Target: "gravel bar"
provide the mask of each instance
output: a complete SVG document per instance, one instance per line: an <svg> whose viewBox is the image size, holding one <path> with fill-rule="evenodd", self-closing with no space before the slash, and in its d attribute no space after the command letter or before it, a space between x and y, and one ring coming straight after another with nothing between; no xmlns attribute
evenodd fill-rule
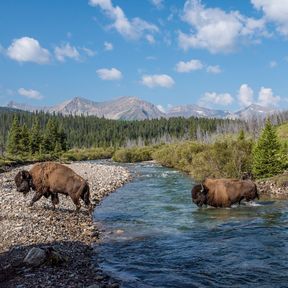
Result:
<svg viewBox="0 0 288 288"><path fill-rule="evenodd" d="M16 173L23 169L29 170L33 165L28 165L0 174L0 287L15 287L19 288L38 287L85 287L98 288L105 287L116 288L121 284L105 275L97 265L95 251L92 246L100 241L100 225L92 221L83 202L79 214L75 213L75 207L70 198L59 194L60 204L53 212L50 198L43 197L30 208L28 206L34 192L29 192L26 197L16 191L14 180ZM101 164L89 162L75 162L71 164L65 164L89 182L92 202L95 206L107 195L123 185L132 178L127 169L120 166ZM30 249L35 247L40 248L46 251L55 251L62 259L61 264L54 261L48 261L37 267L26 265L23 260Z"/></svg>

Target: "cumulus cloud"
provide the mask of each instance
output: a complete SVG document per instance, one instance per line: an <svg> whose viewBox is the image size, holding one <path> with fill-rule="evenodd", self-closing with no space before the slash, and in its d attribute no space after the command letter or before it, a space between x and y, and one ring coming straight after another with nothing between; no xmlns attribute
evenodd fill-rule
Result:
<svg viewBox="0 0 288 288"><path fill-rule="evenodd" d="M104 50L107 51L112 51L114 48L112 43L108 42L104 42Z"/></svg>
<svg viewBox="0 0 288 288"><path fill-rule="evenodd" d="M215 105L220 105L222 106L231 104L234 100L232 96L228 93L222 93L219 94L215 92L207 92L200 98L199 103L200 105L207 106Z"/></svg>
<svg viewBox="0 0 288 288"><path fill-rule="evenodd" d="M173 86L175 83L175 82L171 76L164 74L157 75L157 74L155 75L144 75L142 78L141 83L146 86L150 88L159 87L169 88Z"/></svg>
<svg viewBox="0 0 288 288"><path fill-rule="evenodd" d="M153 35L149 34L147 34L145 38L146 38L146 39L150 44L154 44L155 43L155 39Z"/></svg>
<svg viewBox="0 0 288 288"><path fill-rule="evenodd" d="M103 69L98 69L96 72L99 78L101 78L103 80L120 80L122 77L122 72L115 68L108 69L106 68L101 68Z"/></svg>
<svg viewBox="0 0 288 288"><path fill-rule="evenodd" d="M187 0L185 4L182 19L191 26L193 31L192 34L187 34L180 31L179 34L179 46L185 50L192 48L200 48L209 50L211 53L228 52L233 51L241 38L254 38L257 33L263 33L265 29L265 21L262 19L253 19L242 15L237 11L226 12L218 8L206 8L201 2L201 0Z"/></svg>
<svg viewBox="0 0 288 288"><path fill-rule="evenodd" d="M60 45L62 46L58 46L54 49L54 53L57 60L61 62L65 62L65 58L69 58L77 60L79 60L80 55L77 49L73 46L72 46L68 43L64 44Z"/></svg>
<svg viewBox="0 0 288 288"><path fill-rule="evenodd" d="M276 61L272 60L272 62L271 60L269 64L270 68L274 68L278 66L276 65L278 65Z"/></svg>
<svg viewBox="0 0 288 288"><path fill-rule="evenodd" d="M278 96L274 96L274 94L271 88L269 88L261 87L260 91L259 92L258 100L258 104L266 107L271 106L277 106L278 102L282 99Z"/></svg>
<svg viewBox="0 0 288 288"><path fill-rule="evenodd" d="M151 2L156 8L160 9L164 7L164 3L163 2L165 1L161 0L151 0Z"/></svg>
<svg viewBox="0 0 288 288"><path fill-rule="evenodd" d="M250 87L246 84L242 84L239 89L238 93L238 97L240 105L245 107L250 105L254 102L253 97L254 92L253 91L251 87Z"/></svg>
<svg viewBox="0 0 288 288"><path fill-rule="evenodd" d="M44 48L42 48L39 42L35 39L28 37L23 37L18 39L14 39L12 43L7 49L7 53L8 57L19 62L34 62L40 64L45 64L50 62L50 54L48 50Z"/></svg>
<svg viewBox="0 0 288 288"><path fill-rule="evenodd" d="M34 99L39 100L43 98L43 97L39 91L31 89L19 88L18 90L18 94L25 97L30 99Z"/></svg>
<svg viewBox="0 0 288 288"><path fill-rule="evenodd" d="M176 64L176 71L180 73L187 73L189 72L203 69L204 66L201 61L196 59L193 59L187 62L181 61Z"/></svg>
<svg viewBox="0 0 288 288"><path fill-rule="evenodd" d="M207 66L206 70L207 70L208 73L214 74L218 74L222 72L222 71L219 65L213 65L215 66L211 65L213 66Z"/></svg>
<svg viewBox="0 0 288 288"><path fill-rule="evenodd" d="M286 0L251 0L252 3L256 9L263 11L266 21L274 22L276 24L278 32L286 36L288 36L288 1Z"/></svg>
<svg viewBox="0 0 288 288"><path fill-rule="evenodd" d="M110 0L89 0L89 4L95 7L99 6L106 14L110 19L114 21L111 27L113 28L124 37L130 39L139 39L146 32L153 33L159 31L158 27L155 25L147 22L137 17L130 20L127 18L123 10L118 6L113 6L112 1Z"/></svg>
<svg viewBox="0 0 288 288"><path fill-rule="evenodd" d="M84 47L80 48L85 52L87 56L92 57L94 57L97 53L97 52L88 48Z"/></svg>

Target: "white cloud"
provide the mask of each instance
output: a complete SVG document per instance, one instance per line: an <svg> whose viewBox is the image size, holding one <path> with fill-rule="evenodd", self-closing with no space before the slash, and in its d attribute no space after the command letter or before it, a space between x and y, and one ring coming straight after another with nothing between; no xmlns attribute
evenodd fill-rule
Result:
<svg viewBox="0 0 288 288"><path fill-rule="evenodd" d="M272 94L274 94L271 88L269 88L261 87L260 91L259 92L258 100L258 104L266 107L271 106L276 106L281 99L279 96L275 96Z"/></svg>
<svg viewBox="0 0 288 288"><path fill-rule="evenodd" d="M254 92L253 92L252 88L251 88L246 84L242 84L238 92L238 97L240 105L246 107L250 105L254 102L253 97Z"/></svg>
<svg viewBox="0 0 288 288"><path fill-rule="evenodd" d="M164 3L163 5L164 0L151 0L151 2L156 8L160 9L164 7Z"/></svg>
<svg viewBox="0 0 288 288"><path fill-rule="evenodd" d="M61 46L57 46L54 50L55 56L58 61L63 62L65 61L65 58L69 58L77 60L79 60L80 55L77 49L69 44L70 43L65 43L67 44L62 44Z"/></svg>
<svg viewBox="0 0 288 288"><path fill-rule="evenodd" d="M101 78L103 80L120 80L122 77L122 72L115 68L108 69L106 68L101 68L103 69L98 69L96 72L99 78Z"/></svg>
<svg viewBox="0 0 288 288"><path fill-rule="evenodd" d="M168 88L172 87L175 83L175 82L171 76L165 74L161 74L159 75L144 75L142 78L141 83L146 86L150 88L153 88L158 86L161 87Z"/></svg>
<svg viewBox="0 0 288 288"><path fill-rule="evenodd" d="M211 53L228 52L233 51L241 38L254 38L257 33L258 32L262 34L265 28L264 21L260 19L261 20L252 19L242 15L237 11L226 12L218 8L206 8L202 5L201 0L187 0L184 6L184 12L182 18L183 20L192 26L192 34L186 34L180 31L179 34L179 46L185 50L192 48L200 48L209 50Z"/></svg>
<svg viewBox="0 0 288 288"><path fill-rule="evenodd" d="M23 96L27 98L39 100L43 98L43 97L39 91L30 89L20 88L18 90L19 95Z"/></svg>
<svg viewBox="0 0 288 288"><path fill-rule="evenodd" d="M251 0L252 3L256 9L261 10L263 11L265 19L268 21L276 23L277 29L280 33L286 36L288 36L288 1L286 0Z"/></svg>
<svg viewBox="0 0 288 288"><path fill-rule="evenodd" d="M143 20L139 18L134 18L129 21L124 12L119 6L113 6L111 0L89 0L89 4L94 7L99 6L105 12L108 17L114 21L111 27L115 29L120 33L123 37L131 39L137 39L141 37L145 31L149 31L149 33L154 33L159 31L158 27Z"/></svg>
<svg viewBox="0 0 288 288"><path fill-rule="evenodd" d="M206 69L208 73L214 74L218 74L222 72L222 71L219 65L215 65L213 66L208 66Z"/></svg>
<svg viewBox="0 0 288 288"><path fill-rule="evenodd" d="M150 44L154 44L155 43L155 39L153 35L149 34L147 34L145 38L146 38L146 39Z"/></svg>
<svg viewBox="0 0 288 288"><path fill-rule="evenodd" d="M88 48L84 47L80 48L85 52L87 56L92 57L94 57L97 53L97 52Z"/></svg>
<svg viewBox="0 0 288 288"><path fill-rule="evenodd" d="M210 106L213 104L219 105L224 106L222 105L227 105L231 104L234 100L232 96L228 93L225 93L219 94L215 92L206 92L200 99L199 101L200 105L207 106L209 107Z"/></svg>
<svg viewBox="0 0 288 288"><path fill-rule="evenodd" d="M157 60L157 57L153 56L148 56L144 59L151 61L153 61Z"/></svg>
<svg viewBox="0 0 288 288"><path fill-rule="evenodd" d="M187 62L181 61L176 64L176 71L180 73L187 73L189 72L203 69L204 66L201 61L196 59L193 59Z"/></svg>
<svg viewBox="0 0 288 288"><path fill-rule="evenodd" d="M114 48L112 43L108 42L104 42L104 50L107 51L112 51Z"/></svg>
<svg viewBox="0 0 288 288"><path fill-rule="evenodd" d="M13 40L12 44L8 47L7 52L8 57L19 62L34 62L40 64L45 64L50 62L50 54L48 50L44 48L42 48L37 40L29 37L21 37L23 38L15 39Z"/></svg>
<svg viewBox="0 0 288 288"><path fill-rule="evenodd" d="M278 66L276 65L278 65L276 61L272 60L272 62L271 60L269 64L270 68L274 68Z"/></svg>

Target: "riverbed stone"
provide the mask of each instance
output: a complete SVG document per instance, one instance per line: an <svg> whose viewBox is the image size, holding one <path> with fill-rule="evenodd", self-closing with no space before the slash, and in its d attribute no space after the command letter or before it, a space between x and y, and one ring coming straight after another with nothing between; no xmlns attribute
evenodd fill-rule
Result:
<svg viewBox="0 0 288 288"><path fill-rule="evenodd" d="M42 250L44 249L34 247L34 248L31 249L26 256L23 261L24 263L32 266L37 267L41 265L45 262L47 258L45 250Z"/></svg>

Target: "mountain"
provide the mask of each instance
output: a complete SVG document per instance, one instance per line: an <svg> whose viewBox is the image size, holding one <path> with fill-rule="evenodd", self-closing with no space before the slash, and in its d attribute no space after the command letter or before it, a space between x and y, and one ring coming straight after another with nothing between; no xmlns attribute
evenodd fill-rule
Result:
<svg viewBox="0 0 288 288"><path fill-rule="evenodd" d="M156 106L148 102L142 100L136 97L122 97L111 101L101 102L95 102L84 98L78 97L73 98L57 105L49 107L39 107L31 106L24 104L19 104L15 102L9 102L7 106L11 108L34 112L37 111L42 111L52 113L59 113L65 115L91 115L100 117L104 117L108 119L138 120L151 119L165 117L167 116L159 110Z"/></svg>
<svg viewBox="0 0 288 288"><path fill-rule="evenodd" d="M19 104L12 101L6 106L10 108L23 110L32 112L41 111L52 113L59 113L65 115L91 115L99 117L103 117L109 119L136 120L155 119L163 117L167 118L174 117L183 117L188 118L192 116L205 118L238 119L248 120L254 117L261 118L278 111L274 109L265 107L255 104L249 106L236 112L232 113L228 111L204 108L197 105L189 105L175 106L171 108L165 113L161 112L156 106L148 102L142 100L137 97L121 97L110 101L98 102L79 97L75 97L57 105L49 107L38 107L25 104Z"/></svg>
<svg viewBox="0 0 288 288"><path fill-rule="evenodd" d="M232 114L228 111L212 109L201 107L197 105L183 105L181 106L175 106L169 109L167 113L168 118L169 117L183 117L188 118L192 116L196 117L215 118L225 118Z"/></svg>
<svg viewBox="0 0 288 288"><path fill-rule="evenodd" d="M19 103L12 101L11 101L7 104L7 108L16 109L25 111L34 112L39 111L43 111L48 112L47 109L47 107L35 106L30 105L23 103Z"/></svg>
<svg viewBox="0 0 288 288"><path fill-rule="evenodd" d="M240 110L228 116L230 117L227 118L232 119L243 119L247 120L253 118L264 118L271 114L279 112L277 110L272 108L266 107L261 106L257 104L252 104Z"/></svg>

